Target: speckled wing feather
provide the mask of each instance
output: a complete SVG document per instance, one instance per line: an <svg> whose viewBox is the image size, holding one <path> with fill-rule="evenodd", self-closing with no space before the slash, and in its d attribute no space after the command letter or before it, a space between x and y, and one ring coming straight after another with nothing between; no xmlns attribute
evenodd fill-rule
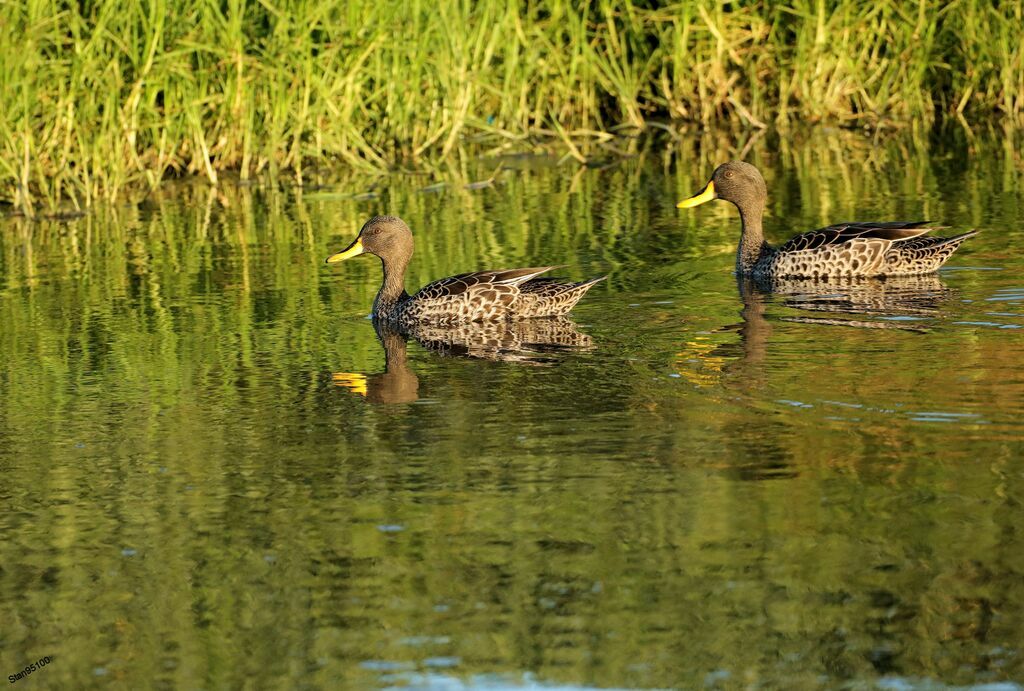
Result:
<svg viewBox="0 0 1024 691"><path fill-rule="evenodd" d="M977 234L980 231L970 231L959 235L944 238L934 237L920 237L896 244L896 242L885 257L888 274L917 274L928 273L936 270L949 259L952 254L956 251L964 240Z"/></svg>
<svg viewBox="0 0 1024 691"><path fill-rule="evenodd" d="M607 277L601 277L581 282L565 282L559 279L549 278L536 278L528 281L520 286L521 296L516 308L518 316L529 317L541 317L560 316L568 313L591 287Z"/></svg>
<svg viewBox="0 0 1024 691"><path fill-rule="evenodd" d="M941 226L927 226L928 221L893 221L891 222L850 222L837 224L797 235L778 248L778 252L791 252L816 249L831 245L838 245L854 239L879 239L891 242L898 242L908 240L941 228Z"/></svg>
<svg viewBox="0 0 1024 691"><path fill-rule="evenodd" d="M526 268L468 273L437 280L425 286L402 305L399 321L406 323L419 322L429 322L441 324L491 320L519 316L515 308L521 294L520 285L555 267L532 267Z"/></svg>
<svg viewBox="0 0 1024 691"><path fill-rule="evenodd" d="M877 272L892 242L884 239L855 237L838 244L825 244L812 249L779 251L770 255L764 265L762 275L778 277L814 277L832 275L871 275Z"/></svg>
<svg viewBox="0 0 1024 691"><path fill-rule="evenodd" d="M505 285L516 286L556 267L551 266L504 270L485 271L466 273L437 280L426 285L412 297L427 300L460 295L474 287L493 285Z"/></svg>
<svg viewBox="0 0 1024 691"><path fill-rule="evenodd" d="M834 225L797 236L766 256L759 274L771 276L811 277L828 275L841 276L901 275L926 273L934 270L951 255L962 240L959 236L951 249L945 247L951 238L922 238L924 234L943 227L927 225L927 221L895 221L891 222L853 222Z"/></svg>

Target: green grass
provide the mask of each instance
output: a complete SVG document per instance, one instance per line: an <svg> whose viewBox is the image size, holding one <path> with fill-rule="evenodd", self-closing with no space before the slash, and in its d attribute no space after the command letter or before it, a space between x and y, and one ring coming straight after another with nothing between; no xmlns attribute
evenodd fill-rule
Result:
<svg viewBox="0 0 1024 691"><path fill-rule="evenodd" d="M942 117L1000 119L1016 125L1024 114L1024 3L863 0L790 0L786 3L693 1L658 7L641 1L547 2L388 0L261 0L86 0L70 3L47 0L0 1L0 197L28 215L47 209L84 206L154 186L169 175L196 174L215 182L228 172L245 180L264 173L306 179L310 167L409 167L479 142L491 147L526 147L540 138L558 138L576 158L587 159L589 143L608 139L608 133L670 121L781 127L808 121L870 126L927 125Z"/></svg>

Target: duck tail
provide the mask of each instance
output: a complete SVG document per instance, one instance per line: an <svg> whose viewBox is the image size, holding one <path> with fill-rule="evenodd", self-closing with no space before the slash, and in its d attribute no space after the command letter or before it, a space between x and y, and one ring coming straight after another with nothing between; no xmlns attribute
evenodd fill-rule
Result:
<svg viewBox="0 0 1024 691"><path fill-rule="evenodd" d="M604 275L586 280L575 284L575 287L583 290L583 292L590 289L594 285L608 278L608 275Z"/></svg>
<svg viewBox="0 0 1024 691"><path fill-rule="evenodd" d="M559 304L555 314L564 314L573 308L578 301L596 284L606 279L608 275L605 275L569 285L562 293L555 302Z"/></svg>
<svg viewBox="0 0 1024 691"><path fill-rule="evenodd" d="M579 282L564 282L555 278L546 278L534 279L520 286L523 298L519 311L519 316L532 317L548 317L564 315L597 283L608 277L602 276Z"/></svg>
<svg viewBox="0 0 1024 691"><path fill-rule="evenodd" d="M906 274L918 274L931 272L936 270L948 260L966 239L979 233L976 229L957 235L943 238L935 237L915 239L905 244L901 243L894 252L900 271L893 273L903 273L905 269L912 269Z"/></svg>
<svg viewBox="0 0 1024 691"><path fill-rule="evenodd" d="M955 243L958 245L968 238L978 235L981 231L976 229L971 230L961 234L941 239L939 244L943 246L947 245L951 243Z"/></svg>

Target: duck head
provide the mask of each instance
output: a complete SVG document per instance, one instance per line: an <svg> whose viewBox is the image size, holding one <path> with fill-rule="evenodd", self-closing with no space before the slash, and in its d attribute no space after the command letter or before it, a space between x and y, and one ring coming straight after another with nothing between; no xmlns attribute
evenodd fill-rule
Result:
<svg viewBox="0 0 1024 691"><path fill-rule="evenodd" d="M411 231L405 222L394 216L375 216L364 224L355 240L345 249L328 257L325 263L336 263L366 253L375 255L387 264L392 262L404 266L412 255L413 239Z"/></svg>
<svg viewBox="0 0 1024 691"><path fill-rule="evenodd" d="M767 193L766 185L761 174L755 166L741 161L731 161L718 166L703 191L678 203L676 208L691 208L715 199L720 199L732 202L742 211L755 206L763 206Z"/></svg>

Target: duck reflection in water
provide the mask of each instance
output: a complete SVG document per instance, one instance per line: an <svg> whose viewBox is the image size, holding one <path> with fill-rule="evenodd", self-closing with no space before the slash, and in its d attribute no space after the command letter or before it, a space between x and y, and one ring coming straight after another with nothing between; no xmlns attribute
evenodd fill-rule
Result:
<svg viewBox="0 0 1024 691"><path fill-rule="evenodd" d="M363 396L371 403L408 403L418 400L419 379L408 363L408 339L412 338L426 349L444 357L462 357L540 366L555 363L561 354L591 351L594 347L592 338L579 330L574 322L564 316L502 322L472 322L451 326L438 326L419 324L401 327L379 320L374 320L374 328L385 353L385 372L372 374L337 372L332 375L333 383Z"/></svg>
<svg viewBox="0 0 1024 691"><path fill-rule="evenodd" d="M781 317L785 321L868 328L912 330L921 331L920 327L894 322L892 318L913 318L924 319L938 316L940 303L950 298L954 292L944 285L937 274L880 278L782 279L740 279L740 293L746 304L757 292L763 296L771 294L783 297L787 307L816 312L844 313L858 318ZM872 316L884 321L870 320Z"/></svg>
<svg viewBox="0 0 1024 691"><path fill-rule="evenodd" d="M335 386L344 387L355 393L363 396L371 403L408 403L418 400L419 379L408 364L407 341L406 336L384 323L375 320L374 324L378 339L383 347L385 358L385 372L369 374L345 372L336 372L332 374L332 380Z"/></svg>
<svg viewBox="0 0 1024 691"><path fill-rule="evenodd" d="M792 435L791 417L779 414L779 405L801 405L797 402L764 405L765 392L779 385L779 358L770 358L773 329L782 322L795 323L792 329L820 329L837 326L865 329L891 329L924 333L926 320L942 316L942 304L955 295L935 274L917 277L842 279L756 279L738 276L737 285L742 304L740 322L720 328L687 344L677 361L681 376L700 388L722 391L722 401L738 401L745 405L745 414L724 423L727 443L733 450L726 457L744 460L730 464L729 471L736 479L756 481L791 478L799 474L799 466L786 439ZM715 345L715 341L732 331L740 338ZM750 414L761 416L758 425L750 425ZM923 321L891 321L895 318Z"/></svg>
<svg viewBox="0 0 1024 691"><path fill-rule="evenodd" d="M774 322L800 323L818 326L839 326L868 329L887 329L922 333L927 331L927 320L942 316L941 305L955 294L943 283L937 274L917 276L876 278L795 279L737 277L738 292L742 301L741 322L716 329L706 337L695 336L677 356L681 374L693 383L702 386L722 385L735 373L741 373L735 385L757 388L762 380L761 364L765 361ZM796 314L765 316L772 303L800 311ZM715 333L738 332L739 342L715 344Z"/></svg>
<svg viewBox="0 0 1024 691"><path fill-rule="evenodd" d="M826 326L842 326L858 328L903 330L926 332L926 328L914 322L939 316L941 303L951 298L954 292L944 285L937 274L881 278L848 278L810 279L737 277L738 291L743 303L742 324L730 328L739 329L746 362L763 359L771 326L765 315L767 305L775 298L781 298L784 307L816 313L829 313L836 316L812 316L794 315L778 316L779 321ZM910 323L893 320L904 319Z"/></svg>

